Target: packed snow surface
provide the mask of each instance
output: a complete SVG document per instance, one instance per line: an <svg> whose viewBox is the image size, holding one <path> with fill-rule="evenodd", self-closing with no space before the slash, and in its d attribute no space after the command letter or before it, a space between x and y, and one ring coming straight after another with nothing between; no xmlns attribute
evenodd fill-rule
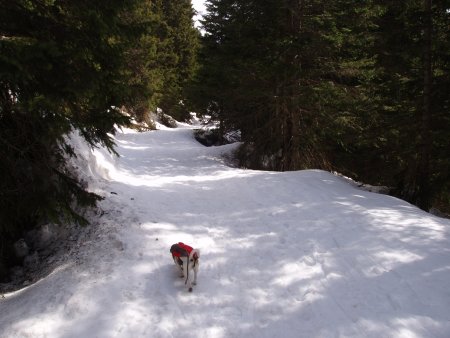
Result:
<svg viewBox="0 0 450 338"><path fill-rule="evenodd" d="M207 148L196 142L190 126L182 125L176 129L139 133L126 129L115 137L121 158L115 158L100 149L84 155L90 161L85 169L92 190L106 197L100 204L102 212L92 227L92 234L79 244L75 253L48 276L22 290L4 295L0 302L0 337L67 338L92 337L440 337L450 337L450 268L449 221L432 216L399 199L362 190L343 178L318 170L279 173L238 169L227 166L222 155L233 151L234 145ZM198 284L190 294L178 274L169 253L170 246L179 240L202 250Z"/></svg>

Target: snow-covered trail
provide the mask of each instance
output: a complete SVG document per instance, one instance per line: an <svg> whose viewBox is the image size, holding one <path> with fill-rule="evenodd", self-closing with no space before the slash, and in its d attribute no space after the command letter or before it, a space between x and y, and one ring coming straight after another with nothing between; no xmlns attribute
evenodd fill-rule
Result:
<svg viewBox="0 0 450 338"><path fill-rule="evenodd" d="M144 133L127 131L117 136L118 151L123 157L112 161L104 152L96 151L97 170L103 178L97 184L97 190L108 196L101 204L104 211L94 237L81 244L83 260L66 264L41 281L21 291L7 295L0 302L0 337L177 337L181 336L208 337L450 337L450 268L449 221L434 217L398 199L360 190L343 179L321 171L304 171L284 173L264 172L230 168L221 161L221 153L230 151L233 146L206 148L196 142L188 126L176 129ZM177 274L169 253L170 245L179 240L199 248L202 253L198 284L190 294Z"/></svg>

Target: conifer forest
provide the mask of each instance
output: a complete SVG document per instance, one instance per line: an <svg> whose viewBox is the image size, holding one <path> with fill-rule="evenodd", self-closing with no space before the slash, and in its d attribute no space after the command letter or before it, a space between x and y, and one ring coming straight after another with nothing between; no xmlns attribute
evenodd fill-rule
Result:
<svg viewBox="0 0 450 338"><path fill-rule="evenodd" d="M236 155L239 165L251 169L283 171L319 169L340 173L359 182L388 187L390 193L427 211L434 208L450 214L450 0L406 0L402 1L358 0L206 0L207 11L198 26L193 24L195 12L190 0L0 0L0 280L14 261L12 246L27 231L45 222L76 222L85 225L82 209L94 206L102 197L86 190L84 183L72 174L66 160L75 154L66 136L76 129L92 147L105 146L114 154L113 134L118 126L129 126L131 119L150 125L152 113L164 113L180 121L187 120L191 111L218 121L217 135L220 144L228 133L239 131L242 143Z"/></svg>

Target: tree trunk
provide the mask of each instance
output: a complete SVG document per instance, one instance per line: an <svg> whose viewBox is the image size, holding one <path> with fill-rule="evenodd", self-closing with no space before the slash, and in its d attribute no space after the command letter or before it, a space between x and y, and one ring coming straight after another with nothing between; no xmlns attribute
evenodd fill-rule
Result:
<svg viewBox="0 0 450 338"><path fill-rule="evenodd" d="M300 140L305 135L300 135L300 116L299 118L300 108L296 99L299 94L299 83L302 76L300 72L302 61L298 54L297 47L294 47L284 55L284 62L288 67L283 75L283 82L284 88L282 97L283 111L282 110L283 118L282 122L283 128L283 133L282 137L283 141L281 165L281 170L284 171L299 169L301 160L299 156ZM285 35L293 38L298 38L302 32L303 6L303 0L293 0L288 3L288 8L286 14L286 18ZM295 69L294 73L291 69Z"/></svg>
<svg viewBox="0 0 450 338"><path fill-rule="evenodd" d="M424 43L423 66L424 73L423 88L423 104L421 120L421 140L419 152L418 185L418 205L421 209L428 210L430 207L430 160L432 144L431 133L431 101L432 79L432 15L431 8L432 0L424 0L423 4L425 13L423 33L424 33Z"/></svg>

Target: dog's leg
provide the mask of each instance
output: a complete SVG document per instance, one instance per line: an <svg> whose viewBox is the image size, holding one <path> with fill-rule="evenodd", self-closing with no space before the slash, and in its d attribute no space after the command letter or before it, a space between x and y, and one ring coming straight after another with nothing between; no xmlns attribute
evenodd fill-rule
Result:
<svg viewBox="0 0 450 338"><path fill-rule="evenodd" d="M180 258L183 263L181 267L180 267L182 271L183 275L186 279L187 275L187 273L188 259L186 257L182 257Z"/></svg>
<svg viewBox="0 0 450 338"><path fill-rule="evenodd" d="M197 284L197 275L199 267L199 262L197 261L194 268L194 280L192 284L195 285Z"/></svg>
<svg viewBox="0 0 450 338"><path fill-rule="evenodd" d="M173 259L178 271L179 271L179 277L182 278L184 277L183 273L183 269L178 262L178 258L174 256L173 255Z"/></svg>
<svg viewBox="0 0 450 338"><path fill-rule="evenodd" d="M189 258L187 257L182 257L183 265L183 271L185 280L185 284L187 285L189 292L192 292L192 285L191 280L188 269L191 267L192 267L192 265L190 266Z"/></svg>

